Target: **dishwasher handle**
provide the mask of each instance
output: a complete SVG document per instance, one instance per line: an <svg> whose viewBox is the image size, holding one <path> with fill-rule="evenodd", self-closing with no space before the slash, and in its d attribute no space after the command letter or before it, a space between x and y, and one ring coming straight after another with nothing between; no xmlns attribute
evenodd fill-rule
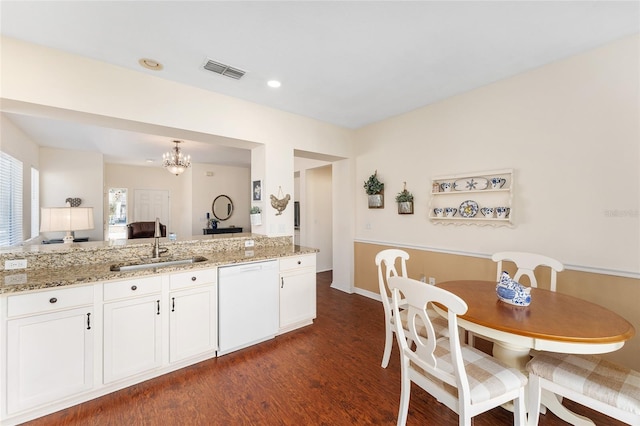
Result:
<svg viewBox="0 0 640 426"><path fill-rule="evenodd" d="M260 271L276 269L278 262L271 261L267 262L252 263L241 265L237 265L219 268L219 275L221 278Z"/></svg>

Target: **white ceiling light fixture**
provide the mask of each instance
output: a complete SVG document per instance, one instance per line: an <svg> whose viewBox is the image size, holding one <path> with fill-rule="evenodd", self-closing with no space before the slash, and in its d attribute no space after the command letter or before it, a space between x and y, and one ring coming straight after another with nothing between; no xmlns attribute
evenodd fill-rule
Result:
<svg viewBox="0 0 640 426"><path fill-rule="evenodd" d="M272 88L277 88L281 87L281 82L276 80L269 80L267 83L268 86Z"/></svg>
<svg viewBox="0 0 640 426"><path fill-rule="evenodd" d="M157 61L154 60L149 58L140 58L138 62L142 67L155 71L159 71L163 69L163 65Z"/></svg>
<svg viewBox="0 0 640 426"><path fill-rule="evenodd" d="M172 141L176 144L172 151L163 154L163 166L171 173L177 176L182 173L191 166L191 162L190 155L184 156L179 148L179 144L183 142L176 140Z"/></svg>

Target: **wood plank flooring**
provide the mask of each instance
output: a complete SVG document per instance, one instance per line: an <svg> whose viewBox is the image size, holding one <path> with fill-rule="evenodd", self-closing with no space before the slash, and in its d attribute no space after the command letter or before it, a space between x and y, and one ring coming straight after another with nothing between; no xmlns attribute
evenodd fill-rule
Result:
<svg viewBox="0 0 640 426"><path fill-rule="evenodd" d="M318 274L318 317L313 325L295 331L261 344L192 366L33 421L29 425L286 425L392 425L396 423L400 388L400 370L397 346L394 344L390 365L385 369L380 367L384 343L383 310L379 302L357 295L350 295L330 288L331 272ZM407 425L458 425L458 417L419 388L413 385ZM474 418L474 426L512 425L513 415L500 407ZM594 420L597 425L618 425L622 424L575 403L565 402L571 409ZM554 426L567 424L551 414L541 415L540 426Z"/></svg>

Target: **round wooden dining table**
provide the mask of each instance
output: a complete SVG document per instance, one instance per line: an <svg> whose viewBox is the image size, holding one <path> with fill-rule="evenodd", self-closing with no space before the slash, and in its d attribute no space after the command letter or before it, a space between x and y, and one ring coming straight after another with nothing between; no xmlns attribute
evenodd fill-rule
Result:
<svg viewBox="0 0 640 426"><path fill-rule="evenodd" d="M532 349L552 352L586 354L598 354L610 352L620 349L635 333L633 325L616 313L601 306L573 296L538 288L531 288L531 302L529 306L515 306L499 300L496 294L496 281L487 281L466 280L443 282L435 285L460 297L467 303L468 309L464 315L457 316L459 326L478 335L486 337L493 341L493 356L507 364L524 371ZM543 404L561 418L573 424L594 424L577 417L558 402L554 395L543 395ZM435 310L446 317L446 311L435 305Z"/></svg>
<svg viewBox="0 0 640 426"><path fill-rule="evenodd" d="M506 351L505 356L494 355L523 370L528 358L529 349L568 353L593 354L610 352L620 349L628 339L634 336L636 330L628 321L614 312L601 306L573 296L538 288L531 288L531 302L529 306L514 306L498 299L496 293L496 282L468 280L443 282L436 285L462 298L468 304L468 311L459 317L459 325L468 330L491 339Z"/></svg>

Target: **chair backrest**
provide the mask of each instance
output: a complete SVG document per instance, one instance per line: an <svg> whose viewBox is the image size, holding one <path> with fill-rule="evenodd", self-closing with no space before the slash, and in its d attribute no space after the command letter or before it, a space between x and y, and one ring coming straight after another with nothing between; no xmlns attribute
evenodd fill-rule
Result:
<svg viewBox="0 0 640 426"><path fill-rule="evenodd" d="M155 231L155 221L149 221L147 222L134 222L127 225L127 239L144 238L153 238ZM166 237L166 225L160 224L161 237Z"/></svg>
<svg viewBox="0 0 640 426"><path fill-rule="evenodd" d="M430 375L458 389L458 399L463 400L470 400L470 388L462 356L460 339L458 332L457 316L465 313L468 308L466 302L454 294L443 289L406 277L389 277L389 287L392 292L392 308L395 315L399 315L401 302L405 304L407 312L407 321L406 325L409 335L405 335L405 331L398 321L395 325L398 345L401 349L401 354ZM435 354L437 337L426 309L429 303L436 303L448 310L448 322L450 357L444 357L440 354ZM421 329L426 329L426 338L422 336ZM407 339L414 342L414 346L408 346Z"/></svg>
<svg viewBox="0 0 640 426"><path fill-rule="evenodd" d="M498 282L503 271L503 261L510 261L514 263L518 269L516 273L512 278L517 282L523 276L527 276L530 281L530 286L534 288L538 286L534 271L538 266L546 266L550 268L550 290L556 292L557 272L564 271L564 265L560 262L552 258L539 254L523 252L512 252L499 252L492 255L492 260L497 263L497 280Z"/></svg>
<svg viewBox="0 0 640 426"><path fill-rule="evenodd" d="M388 287L388 279L392 276L407 276L406 262L409 258L409 254L403 250L397 249L385 249L376 254L375 260L378 270L379 289L385 312L391 314L391 305L387 291ZM400 262L400 275L398 272L396 266L396 262L399 258Z"/></svg>

